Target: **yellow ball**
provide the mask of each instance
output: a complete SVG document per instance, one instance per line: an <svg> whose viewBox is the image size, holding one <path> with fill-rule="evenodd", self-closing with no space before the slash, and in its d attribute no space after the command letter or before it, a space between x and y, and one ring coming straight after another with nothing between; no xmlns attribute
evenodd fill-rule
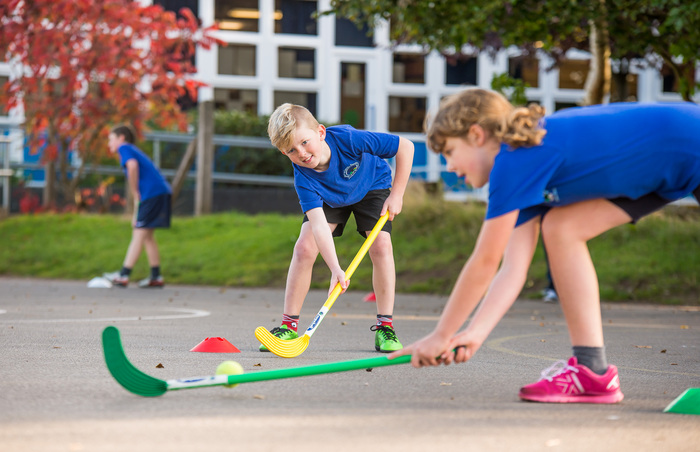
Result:
<svg viewBox="0 0 700 452"><path fill-rule="evenodd" d="M238 363L234 361L224 361L217 367L216 371L216 375L239 375L244 373L243 367ZM239 384L232 384L230 385L223 385L227 387L232 388Z"/></svg>

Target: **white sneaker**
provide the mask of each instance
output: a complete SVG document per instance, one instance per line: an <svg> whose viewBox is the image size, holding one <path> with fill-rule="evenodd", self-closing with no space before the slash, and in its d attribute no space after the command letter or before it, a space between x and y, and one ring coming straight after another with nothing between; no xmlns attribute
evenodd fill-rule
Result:
<svg viewBox="0 0 700 452"><path fill-rule="evenodd" d="M555 303L559 301L558 295L557 294L555 290L551 288L546 288L548 289L543 290L542 295L543 293L543 301L546 302L551 303Z"/></svg>

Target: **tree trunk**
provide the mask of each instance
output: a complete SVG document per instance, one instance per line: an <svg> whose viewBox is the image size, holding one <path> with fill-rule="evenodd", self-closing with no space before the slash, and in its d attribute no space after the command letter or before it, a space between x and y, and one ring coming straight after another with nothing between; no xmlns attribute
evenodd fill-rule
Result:
<svg viewBox="0 0 700 452"><path fill-rule="evenodd" d="M43 208L49 208L55 205L55 200L56 196L55 189L55 165L54 161L50 160L45 163L44 169L45 175L45 182L43 190Z"/></svg>
<svg viewBox="0 0 700 452"><path fill-rule="evenodd" d="M590 22L590 35L591 63L588 76L586 80L585 89L586 93L581 103L583 105L593 105L602 103L606 95L610 93L611 73L609 35L607 22L601 13L598 20ZM602 1L601 9L605 9Z"/></svg>

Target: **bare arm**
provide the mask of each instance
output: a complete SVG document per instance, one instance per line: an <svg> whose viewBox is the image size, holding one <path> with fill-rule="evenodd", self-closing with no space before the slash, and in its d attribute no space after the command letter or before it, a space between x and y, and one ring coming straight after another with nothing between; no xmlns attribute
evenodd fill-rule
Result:
<svg viewBox="0 0 700 452"><path fill-rule="evenodd" d="M449 342L452 337L464 323L479 302L489 286L497 271L517 219L518 211L514 211L499 217L485 221L478 236L475 248L461 272L449 298L446 306L434 331L424 338L391 355L392 358L401 355L412 354L412 364L416 367L439 364L438 358L448 351Z"/></svg>
<svg viewBox="0 0 700 452"><path fill-rule="evenodd" d="M515 229L507 246L502 264L487 293L467 327L464 331L454 336L450 341L448 348L449 353L443 356L447 365L454 359L451 352L456 346L463 345L467 348L460 350L454 358L455 362L465 362L473 356L518 297L526 281L529 267L536 248L539 230L539 219L534 219Z"/></svg>
<svg viewBox="0 0 700 452"><path fill-rule="evenodd" d="M335 248L331 230L325 216L323 209L319 207L307 211L306 214L309 220L314 238L319 249L319 251L331 272L331 282L329 292L330 293L337 283L340 283L344 291L347 289L349 282L345 280L345 274L339 263Z"/></svg>
<svg viewBox="0 0 700 452"><path fill-rule="evenodd" d="M403 203L403 197L405 193L406 187L409 180L413 162L414 148L413 142L400 136L399 141L399 147L396 156L396 165L393 183L391 193L385 202L381 212L381 216L388 210L390 213L389 220L393 220L393 218L401 212Z"/></svg>

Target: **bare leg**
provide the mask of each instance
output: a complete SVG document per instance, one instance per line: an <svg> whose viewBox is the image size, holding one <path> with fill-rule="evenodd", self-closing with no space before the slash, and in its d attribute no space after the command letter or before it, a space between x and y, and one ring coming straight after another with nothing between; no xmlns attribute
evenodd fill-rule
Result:
<svg viewBox="0 0 700 452"><path fill-rule="evenodd" d="M627 223L631 220L628 214L612 203L603 199L596 199L553 209L545 215L542 224L542 235L545 242L555 286L560 299L560 303L567 322L572 345L577 346L600 347L604 346L598 281L595 269L588 250L587 241L614 227Z"/></svg>
<svg viewBox="0 0 700 452"><path fill-rule="evenodd" d="M381 231L370 248L369 254L373 264L373 286L376 297L377 314L393 315L395 296L395 288L396 278L391 235L385 231Z"/></svg>
<svg viewBox="0 0 700 452"><path fill-rule="evenodd" d="M313 266L319 254L319 250L312 232L309 221L302 224L299 237L295 245L293 254L288 273L285 292L284 309L284 314L291 315L299 315L310 287L312 275ZM331 231L335 230L336 224L330 224Z"/></svg>
<svg viewBox="0 0 700 452"><path fill-rule="evenodd" d="M154 233L154 229L145 229L146 235L144 240L144 244L150 267L155 267L160 266L160 260L159 249L155 237Z"/></svg>
<svg viewBox="0 0 700 452"><path fill-rule="evenodd" d="M125 268L133 268L138 260L148 235L148 231L153 231L152 229L134 228L132 232L132 238L127 251L123 265Z"/></svg>

